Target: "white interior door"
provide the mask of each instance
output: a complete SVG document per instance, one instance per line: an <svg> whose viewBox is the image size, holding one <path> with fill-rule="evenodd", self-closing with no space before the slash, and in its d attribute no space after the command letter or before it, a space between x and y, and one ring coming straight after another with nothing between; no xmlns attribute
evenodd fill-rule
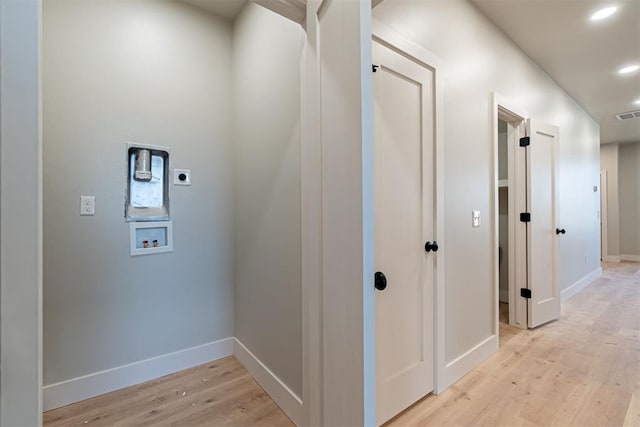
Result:
<svg viewBox="0 0 640 427"><path fill-rule="evenodd" d="M528 327L535 327L560 317L560 291L557 279L557 245L559 236L556 232L558 200L558 177L557 168L558 146L558 127L529 120L530 145L526 148L527 180L527 209L531 216L531 220L527 225L527 266L528 286L531 292L531 297L528 301Z"/></svg>
<svg viewBox="0 0 640 427"><path fill-rule="evenodd" d="M374 63L379 66L373 77L374 84L375 200L375 268L386 275L387 289L376 291L376 349L377 423L382 424L433 390L434 360L434 251L425 252L425 243L434 239L434 178L433 75L432 71L386 47L374 42L373 47Z"/></svg>

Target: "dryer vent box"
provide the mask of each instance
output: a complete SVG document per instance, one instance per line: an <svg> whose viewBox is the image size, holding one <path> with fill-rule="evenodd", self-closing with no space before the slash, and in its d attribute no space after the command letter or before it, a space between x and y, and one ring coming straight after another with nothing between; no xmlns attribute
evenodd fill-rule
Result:
<svg viewBox="0 0 640 427"><path fill-rule="evenodd" d="M128 143L127 148L127 186L125 208L125 217L128 222L145 221L165 221L170 219L169 212L169 169L170 153L168 148L134 143Z"/></svg>

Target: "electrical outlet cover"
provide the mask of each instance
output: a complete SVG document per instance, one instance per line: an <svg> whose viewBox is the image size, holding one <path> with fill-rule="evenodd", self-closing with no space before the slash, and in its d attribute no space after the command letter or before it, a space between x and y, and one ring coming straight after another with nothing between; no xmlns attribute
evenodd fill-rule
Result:
<svg viewBox="0 0 640 427"><path fill-rule="evenodd" d="M87 216L95 215L95 196L80 196L80 215Z"/></svg>

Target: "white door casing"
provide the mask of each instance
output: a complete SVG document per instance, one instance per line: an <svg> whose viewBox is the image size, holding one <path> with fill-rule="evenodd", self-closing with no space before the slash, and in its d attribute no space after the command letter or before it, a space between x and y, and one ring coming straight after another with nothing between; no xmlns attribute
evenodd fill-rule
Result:
<svg viewBox="0 0 640 427"><path fill-rule="evenodd" d="M601 239L601 261L607 260L608 256L608 185L608 179L607 170L601 170L600 175L600 217Z"/></svg>
<svg viewBox="0 0 640 427"><path fill-rule="evenodd" d="M508 192L508 253L503 254L503 263L508 263L509 277L509 323L513 326L527 328L527 301L520 296L520 287L527 287L526 266L526 225L518 220L519 213L526 211L526 163L525 150L519 146L520 138L526 136L526 122L528 114L510 100L494 92L493 96L494 112L492 119L494 130L494 180L496 184L494 190L494 210L496 214L494 218L494 268L496 305L494 315L494 333L499 334L499 289L498 276L499 272L498 261L498 185L498 120L502 120L507 123Z"/></svg>
<svg viewBox="0 0 640 427"><path fill-rule="evenodd" d="M556 234L558 201L558 128L553 126L530 120L528 124L528 134L530 138L530 145L526 147L527 181L527 209L531 216L531 220L527 225L527 276L531 297L528 301L528 327L535 327L560 317L560 291L557 279L558 234Z"/></svg>
<svg viewBox="0 0 640 427"><path fill-rule="evenodd" d="M380 425L434 389L434 252L424 252L425 241L434 241L434 120L433 71L375 41L373 45L374 64L380 66L374 76L374 151L375 225L375 268L386 275L388 286L384 291L376 291L376 359L377 423Z"/></svg>

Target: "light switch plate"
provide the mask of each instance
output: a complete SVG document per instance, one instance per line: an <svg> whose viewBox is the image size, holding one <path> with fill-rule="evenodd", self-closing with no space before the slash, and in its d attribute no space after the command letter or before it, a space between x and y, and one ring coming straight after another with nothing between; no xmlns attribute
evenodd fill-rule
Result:
<svg viewBox="0 0 640 427"><path fill-rule="evenodd" d="M472 226L475 227L479 227L480 225L480 211L472 211Z"/></svg>
<svg viewBox="0 0 640 427"><path fill-rule="evenodd" d="M80 215L85 216L90 216L95 215L95 196L80 196Z"/></svg>

